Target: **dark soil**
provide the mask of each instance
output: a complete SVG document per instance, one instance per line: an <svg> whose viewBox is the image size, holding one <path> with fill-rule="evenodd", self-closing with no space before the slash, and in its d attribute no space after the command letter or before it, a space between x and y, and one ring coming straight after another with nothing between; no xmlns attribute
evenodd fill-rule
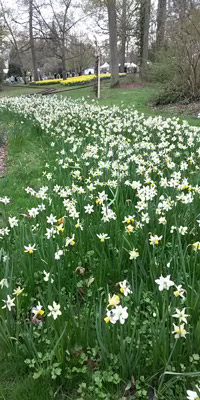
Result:
<svg viewBox="0 0 200 400"><path fill-rule="evenodd" d="M124 83L120 83L120 88L125 89L133 89L144 88L148 85L146 85L142 83L132 82L128 82Z"/></svg>
<svg viewBox="0 0 200 400"><path fill-rule="evenodd" d="M189 103L182 101L183 102L170 103L172 104L165 105L153 106L149 104L150 108L156 110L161 110L172 113L177 114L183 114L189 116L193 116L198 117L198 116L200 113L200 101L193 102Z"/></svg>

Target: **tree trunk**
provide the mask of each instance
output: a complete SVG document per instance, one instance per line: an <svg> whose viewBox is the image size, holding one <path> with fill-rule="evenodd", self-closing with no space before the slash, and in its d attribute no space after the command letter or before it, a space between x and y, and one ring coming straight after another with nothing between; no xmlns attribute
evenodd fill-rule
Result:
<svg viewBox="0 0 200 400"><path fill-rule="evenodd" d="M126 21L127 15L126 17L127 9L127 0L123 0L122 8L122 12L121 29L121 44L120 61L120 72L122 73L124 72L125 64L125 53L126 41L127 19Z"/></svg>
<svg viewBox="0 0 200 400"><path fill-rule="evenodd" d="M32 57L32 61L34 76L34 81L37 81L38 79L38 75L36 59L35 48L34 44L33 29L33 0L29 0L29 37L31 52Z"/></svg>
<svg viewBox="0 0 200 400"><path fill-rule="evenodd" d="M166 0L158 0L157 17L157 23L156 42L156 49L159 50L163 44L165 35L165 31L166 13Z"/></svg>
<svg viewBox="0 0 200 400"><path fill-rule="evenodd" d="M66 60L65 49L64 38L65 40L64 36L62 40L63 41L62 46L62 70L63 80L67 79L66 78Z"/></svg>
<svg viewBox="0 0 200 400"><path fill-rule="evenodd" d="M110 87L112 88L118 86L119 86L119 67L118 63L117 42L117 32L116 11L116 0L107 0L108 19L109 27L109 32L110 52L110 62L111 82Z"/></svg>
<svg viewBox="0 0 200 400"><path fill-rule="evenodd" d="M149 34L150 16L151 0L142 0L142 38L141 43L142 41L141 61L140 76L143 77L144 77L144 72L147 64L148 56L148 50Z"/></svg>

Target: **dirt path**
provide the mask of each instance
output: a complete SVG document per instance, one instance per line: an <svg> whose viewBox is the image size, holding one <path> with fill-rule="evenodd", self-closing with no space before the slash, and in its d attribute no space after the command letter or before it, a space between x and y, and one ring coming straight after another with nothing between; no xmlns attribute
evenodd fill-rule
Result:
<svg viewBox="0 0 200 400"><path fill-rule="evenodd" d="M0 147L0 178L4 176L6 170L6 166L7 150L7 143L5 138L4 140Z"/></svg>

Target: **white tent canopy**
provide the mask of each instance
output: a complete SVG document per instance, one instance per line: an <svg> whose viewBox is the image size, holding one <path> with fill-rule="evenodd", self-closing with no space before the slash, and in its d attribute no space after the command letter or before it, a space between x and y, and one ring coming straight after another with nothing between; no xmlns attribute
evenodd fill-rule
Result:
<svg viewBox="0 0 200 400"><path fill-rule="evenodd" d="M105 62L104 64L100 66L100 69L109 69L109 64Z"/></svg>

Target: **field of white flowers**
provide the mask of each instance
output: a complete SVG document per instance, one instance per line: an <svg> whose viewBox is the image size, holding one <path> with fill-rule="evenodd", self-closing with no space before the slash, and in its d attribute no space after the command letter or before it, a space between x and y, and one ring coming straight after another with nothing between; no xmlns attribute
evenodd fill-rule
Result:
<svg viewBox="0 0 200 400"><path fill-rule="evenodd" d="M8 353L8 357L23 357L29 373L36 379L47 377L69 386L73 398L84 399L199 399L200 373L200 153L200 129L174 119L150 118L146 119L133 110L115 107L109 108L77 100L38 97L4 98L0 104L0 109L7 109L17 114L21 122L28 119L30 124L38 126L49 139L51 162L45 159L41 186L24 188L32 200L32 207L20 215L10 215L9 209L13 199L0 193L2 216L0 224L0 339Z"/></svg>

